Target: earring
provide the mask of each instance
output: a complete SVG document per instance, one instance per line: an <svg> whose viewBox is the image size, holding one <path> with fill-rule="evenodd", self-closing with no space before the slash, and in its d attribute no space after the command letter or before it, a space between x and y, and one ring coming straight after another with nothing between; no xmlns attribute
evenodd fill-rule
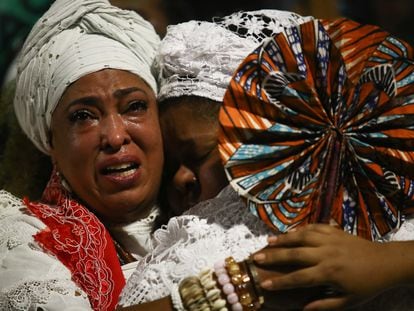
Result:
<svg viewBox="0 0 414 311"><path fill-rule="evenodd" d="M70 193L72 193L72 190L69 184L64 177L59 171L56 171L56 173L60 180L60 183L63 188Z"/></svg>

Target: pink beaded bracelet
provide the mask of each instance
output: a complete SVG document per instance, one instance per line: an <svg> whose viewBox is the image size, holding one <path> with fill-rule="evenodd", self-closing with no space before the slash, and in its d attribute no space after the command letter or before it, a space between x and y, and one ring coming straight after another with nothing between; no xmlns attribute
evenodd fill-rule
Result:
<svg viewBox="0 0 414 311"><path fill-rule="evenodd" d="M239 298L232 283L229 275L225 266L225 260L214 263L214 270L217 280L217 282L221 285L223 293L226 295L226 299L231 308L232 311L243 311L243 307L239 301Z"/></svg>

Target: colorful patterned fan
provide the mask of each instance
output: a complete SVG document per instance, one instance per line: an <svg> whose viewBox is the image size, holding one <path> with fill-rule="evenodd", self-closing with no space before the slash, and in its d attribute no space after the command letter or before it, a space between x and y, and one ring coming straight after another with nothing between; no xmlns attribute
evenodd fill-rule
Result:
<svg viewBox="0 0 414 311"><path fill-rule="evenodd" d="M318 222L339 224L345 231L375 240L400 225L403 216L414 212L414 74L413 51L406 43L373 26L363 26L345 19L332 22L316 20L291 28L267 41L246 58L235 74L228 89L220 115L221 129L219 146L231 184L246 201L249 209L278 232L285 232L296 226Z"/></svg>

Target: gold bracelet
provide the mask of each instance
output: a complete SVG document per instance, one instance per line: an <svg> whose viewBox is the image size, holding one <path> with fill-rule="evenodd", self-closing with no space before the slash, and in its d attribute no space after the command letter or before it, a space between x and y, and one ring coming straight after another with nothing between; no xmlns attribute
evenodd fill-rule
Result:
<svg viewBox="0 0 414 311"><path fill-rule="evenodd" d="M253 288L255 291L260 305L264 305L264 299L263 292L261 288L259 279L257 269L251 257L249 257L249 258L245 260L246 268L247 266L247 271L249 274L251 278L253 284Z"/></svg>
<svg viewBox="0 0 414 311"><path fill-rule="evenodd" d="M232 284L236 286L241 284L242 282L242 277L241 270L239 264L235 261L233 257L229 257L225 259L225 266L228 273L230 277Z"/></svg>
<svg viewBox="0 0 414 311"><path fill-rule="evenodd" d="M252 282L251 278L249 274L247 265L243 262L239 263L235 261L233 257L229 257L225 259L225 266L230 277L232 283L239 298L239 301L243 308L243 310L250 311L260 310L259 309L261 305L260 300L255 291Z"/></svg>

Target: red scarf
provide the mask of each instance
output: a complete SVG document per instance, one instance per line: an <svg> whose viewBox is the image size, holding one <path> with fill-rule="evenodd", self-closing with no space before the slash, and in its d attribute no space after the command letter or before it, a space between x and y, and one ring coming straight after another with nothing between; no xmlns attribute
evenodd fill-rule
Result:
<svg viewBox="0 0 414 311"><path fill-rule="evenodd" d="M114 245L109 233L104 226L92 212L72 198L69 192L62 186L60 178L54 170L42 197L42 203L31 202L25 197L24 202L33 214L37 216L47 227L34 236L35 240L47 251L56 256L72 273L72 280L87 294L93 310L114 310L116 306L121 291L125 285L125 281Z"/></svg>

